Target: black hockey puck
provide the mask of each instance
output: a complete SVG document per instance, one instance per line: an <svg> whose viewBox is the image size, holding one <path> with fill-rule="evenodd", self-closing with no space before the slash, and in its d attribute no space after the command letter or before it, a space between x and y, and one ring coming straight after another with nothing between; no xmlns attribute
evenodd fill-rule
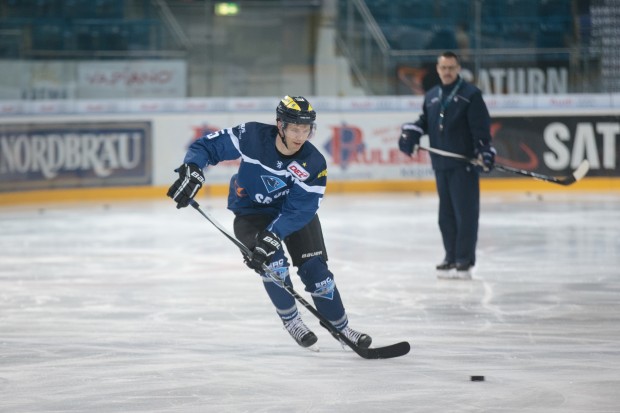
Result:
<svg viewBox="0 0 620 413"><path fill-rule="evenodd" d="M485 381L485 377L483 376L470 376L470 380L473 381Z"/></svg>

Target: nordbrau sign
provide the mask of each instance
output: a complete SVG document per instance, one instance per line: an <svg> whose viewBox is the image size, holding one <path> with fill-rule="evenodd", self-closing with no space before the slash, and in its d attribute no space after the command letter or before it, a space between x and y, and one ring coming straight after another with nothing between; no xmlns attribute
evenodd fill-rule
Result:
<svg viewBox="0 0 620 413"><path fill-rule="evenodd" d="M497 150L497 161L505 165L549 175L568 175L586 158L590 164L588 176L611 177L620 177L620 116L555 116L517 117L493 117L491 130L493 137L493 143ZM504 176L499 172L494 172L492 176Z"/></svg>
<svg viewBox="0 0 620 413"><path fill-rule="evenodd" d="M0 191L30 190L41 189L116 186L150 185L152 177L152 162L151 155L152 135L150 122L113 122L63 123L54 122L38 123L17 123L0 125Z"/></svg>

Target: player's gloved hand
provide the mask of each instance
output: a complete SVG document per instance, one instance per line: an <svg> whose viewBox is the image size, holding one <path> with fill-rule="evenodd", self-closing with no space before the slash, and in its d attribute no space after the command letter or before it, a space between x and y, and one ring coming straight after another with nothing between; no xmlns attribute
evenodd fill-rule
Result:
<svg viewBox="0 0 620 413"><path fill-rule="evenodd" d="M493 170L495 163L495 158L496 152L495 148L488 144L487 145L483 145L476 151L478 160L483 169L484 172L490 172Z"/></svg>
<svg viewBox="0 0 620 413"><path fill-rule="evenodd" d="M417 151L419 145L421 133L415 128L413 123L404 123L401 128L401 135L399 141L399 149L404 153L409 156L415 155Z"/></svg>
<svg viewBox="0 0 620 413"><path fill-rule="evenodd" d="M167 192L167 196L173 199L177 204L177 209L187 207L198 191L204 183L205 179L202 171L196 164L190 163L188 164L183 164L174 171L179 173L179 177L172 185Z"/></svg>
<svg viewBox="0 0 620 413"><path fill-rule="evenodd" d="M270 231L264 230L256 235L256 245L252 252L252 256L246 259L246 265L260 273L262 273L262 268L263 264L268 264L272 256L281 249L281 242L277 235Z"/></svg>

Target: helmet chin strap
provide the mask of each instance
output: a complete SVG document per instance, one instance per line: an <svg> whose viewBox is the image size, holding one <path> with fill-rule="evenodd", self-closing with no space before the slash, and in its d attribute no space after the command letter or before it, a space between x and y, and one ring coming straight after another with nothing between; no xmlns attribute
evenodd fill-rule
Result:
<svg viewBox="0 0 620 413"><path fill-rule="evenodd" d="M287 149L289 149L287 144L286 141L284 133L284 127L282 126L277 128L278 130L278 136L281 138L282 142ZM280 133L280 129L282 129L282 133ZM283 125L283 123L281 120L281 125Z"/></svg>

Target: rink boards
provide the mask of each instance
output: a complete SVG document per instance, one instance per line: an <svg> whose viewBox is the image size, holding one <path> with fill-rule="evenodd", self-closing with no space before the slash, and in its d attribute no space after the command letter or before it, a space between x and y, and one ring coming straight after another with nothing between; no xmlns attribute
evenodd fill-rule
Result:
<svg viewBox="0 0 620 413"><path fill-rule="evenodd" d="M196 139L208 133L249 121L273 123L278 98L254 99L185 99L142 101L54 102L11 106L5 102L0 108L2 119L0 130L0 203L66 199L160 197L176 175L173 171L182 161L188 146ZM616 95L574 95L562 97L486 97L492 116L492 132L499 163L552 176L568 176L585 158L591 163L587 177L568 188L498 172L483 176L481 189L514 191L581 190L612 191L620 189L620 168L619 164L620 106ZM422 103L420 97L396 98L380 98L340 99L316 98L312 101L318 113L317 131L311 142L324 154L328 164L328 192L433 191L434 184L429 155L422 151L411 159L399 152L397 143L401 124L418 119ZM207 169L205 193L218 196L226 193L228 181L238 166L238 161L228 161Z"/></svg>

